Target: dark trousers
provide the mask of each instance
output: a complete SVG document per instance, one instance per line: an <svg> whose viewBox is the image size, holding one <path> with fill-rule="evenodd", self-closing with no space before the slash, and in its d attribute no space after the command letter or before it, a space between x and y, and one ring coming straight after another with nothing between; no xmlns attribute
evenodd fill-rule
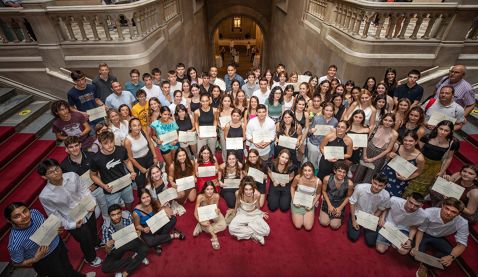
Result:
<svg viewBox="0 0 478 277"><path fill-rule="evenodd" d="M156 247L167 243L171 241L172 240L170 234L175 227L177 220L175 216L171 216L170 221L165 225L158 230L154 234L148 233L143 233L142 232L141 237L148 247Z"/></svg>
<svg viewBox="0 0 478 277"><path fill-rule="evenodd" d="M434 250L434 254L433 255L439 258L446 256L450 254L453 248L444 238L439 237L435 237L424 233L423 236L422 240L420 244L419 249L420 252L424 252L430 247Z"/></svg>
<svg viewBox="0 0 478 277"><path fill-rule="evenodd" d="M376 244L376 242L378 234L376 231L372 231L361 227L357 231L354 227L353 229L352 220L352 216L355 216L351 214L348 222L347 233L349 239L354 242L358 240L360 236L360 232L363 228L364 232L365 240L366 244L370 247L374 247Z"/></svg>
<svg viewBox="0 0 478 277"><path fill-rule="evenodd" d="M69 260L66 247L65 246L61 239L56 249L51 253L33 265L33 267L39 276L59 277L68 276L86 276L74 270Z"/></svg>
<svg viewBox="0 0 478 277"><path fill-rule="evenodd" d="M279 209L283 212L285 212L289 210L291 202L290 185L286 185L285 187L280 186L280 185L276 187L271 183L270 188L269 186L268 201L268 207L270 211L275 211Z"/></svg>
<svg viewBox="0 0 478 277"><path fill-rule="evenodd" d="M132 273L142 262L142 261L147 255L149 248L140 239L136 239L122 246L118 249L113 249L106 257L104 261L102 266L102 270L104 273L123 272ZM138 254L133 258L130 256L122 258L125 253L130 251Z"/></svg>
<svg viewBox="0 0 478 277"><path fill-rule="evenodd" d="M220 194L224 199L226 203L228 208L231 209L235 208L236 200L235 191L236 193L237 189L229 188L225 188L227 189L222 188L220 192Z"/></svg>
<svg viewBox="0 0 478 277"><path fill-rule="evenodd" d="M143 157L139 158L136 158L136 161L143 167L147 169L151 167L153 164L153 156L151 152L152 151L148 151L147 155ZM139 169L135 168L135 172L137 173L137 177L135 179L136 184L138 193L139 193L140 189L144 188L146 185L146 178L145 174L141 173Z"/></svg>
<svg viewBox="0 0 478 277"><path fill-rule="evenodd" d="M92 214L86 223L82 224L80 228L74 229L69 231L76 241L80 243L80 247L84 255L87 262L91 262L95 260L96 254L95 246L98 246L100 242L98 235L96 224L96 219L94 214Z"/></svg>

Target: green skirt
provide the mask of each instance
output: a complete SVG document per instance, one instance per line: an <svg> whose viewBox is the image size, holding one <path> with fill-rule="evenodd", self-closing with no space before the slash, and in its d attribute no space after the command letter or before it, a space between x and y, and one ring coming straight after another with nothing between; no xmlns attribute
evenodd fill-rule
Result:
<svg viewBox="0 0 478 277"><path fill-rule="evenodd" d="M442 160L436 161L425 158L425 164L423 172L417 177L410 181L408 186L406 187L402 197L405 198L409 196L414 192L417 192L425 196L429 193L430 189L434 183L437 175L440 171L442 164Z"/></svg>

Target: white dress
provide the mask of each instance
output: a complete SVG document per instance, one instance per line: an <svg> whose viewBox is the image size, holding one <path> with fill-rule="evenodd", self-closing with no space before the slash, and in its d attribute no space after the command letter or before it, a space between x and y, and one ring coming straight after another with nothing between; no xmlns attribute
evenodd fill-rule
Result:
<svg viewBox="0 0 478 277"><path fill-rule="evenodd" d="M270 231L270 227L263 218L263 212L256 207L257 200L252 203L248 203L240 200L240 205L234 218L231 222L229 226L229 231L231 235L236 237L240 240L241 239L250 239L254 233L255 234L263 237L269 235Z"/></svg>

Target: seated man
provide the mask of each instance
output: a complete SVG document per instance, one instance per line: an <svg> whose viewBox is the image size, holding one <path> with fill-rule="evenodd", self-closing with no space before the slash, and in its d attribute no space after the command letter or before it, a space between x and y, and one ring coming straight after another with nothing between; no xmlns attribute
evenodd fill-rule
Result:
<svg viewBox="0 0 478 277"><path fill-rule="evenodd" d="M390 197L388 192L384 189L387 183L387 176L380 172L378 172L373 176L371 184L365 183L361 184L357 184L353 193L349 200L350 204L350 218L348 224L348 229L347 231L349 239L355 242L359 239L361 226L358 223L355 215L357 211L365 212L379 217L385 209L390 208ZM371 247L375 246L378 233L364 228L365 241L368 246Z"/></svg>
<svg viewBox="0 0 478 277"><path fill-rule="evenodd" d="M451 265L453 261L465 251L467 245L467 241L469 233L468 221L459 214L464 208L464 203L455 198L447 198L443 203L441 208L432 207L424 210L429 219L419 226L415 242L415 246L411 253L413 256L415 250L425 252L430 245L435 251L433 255L439 258L442 265L447 267ZM427 267L422 263L417 272L417 277L426 277L428 272ZM456 245L453 248L444 237L455 234Z"/></svg>
<svg viewBox="0 0 478 277"><path fill-rule="evenodd" d="M115 242L112 238L112 234L133 223L132 215L127 211L122 211L121 207L117 204L112 204L108 209L110 220L104 223L102 229L103 241L107 255L102 267L102 271L106 273L116 272L115 277L128 276L142 263L148 266L149 262L146 257L149 249L139 238L137 238L118 248L113 247ZM129 251L134 252L132 256L127 258L123 258L124 254Z"/></svg>
<svg viewBox="0 0 478 277"><path fill-rule="evenodd" d="M409 253L412 246L412 242L418 230L417 226L423 223L428 218L422 207L425 200L422 194L414 192L406 200L395 196L390 198L390 208L383 212L379 222L383 228L383 223L389 223L397 227L400 231L408 236L409 240L403 244L401 248L396 250L401 254L405 255ZM378 234L376 245L377 252L384 253L389 249L390 242L380 234Z"/></svg>

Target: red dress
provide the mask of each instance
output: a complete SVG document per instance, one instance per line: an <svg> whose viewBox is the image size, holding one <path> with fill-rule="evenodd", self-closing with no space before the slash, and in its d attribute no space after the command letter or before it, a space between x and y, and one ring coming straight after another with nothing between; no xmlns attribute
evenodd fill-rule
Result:
<svg viewBox="0 0 478 277"><path fill-rule="evenodd" d="M200 193L205 183L208 181L216 180L218 178L217 175L217 171L215 176L203 177L197 177L197 181L196 185L197 193ZM213 166L215 165L215 163L211 161L206 162L201 164L198 164L198 167L202 167ZM216 192L219 192L219 186L216 186Z"/></svg>

